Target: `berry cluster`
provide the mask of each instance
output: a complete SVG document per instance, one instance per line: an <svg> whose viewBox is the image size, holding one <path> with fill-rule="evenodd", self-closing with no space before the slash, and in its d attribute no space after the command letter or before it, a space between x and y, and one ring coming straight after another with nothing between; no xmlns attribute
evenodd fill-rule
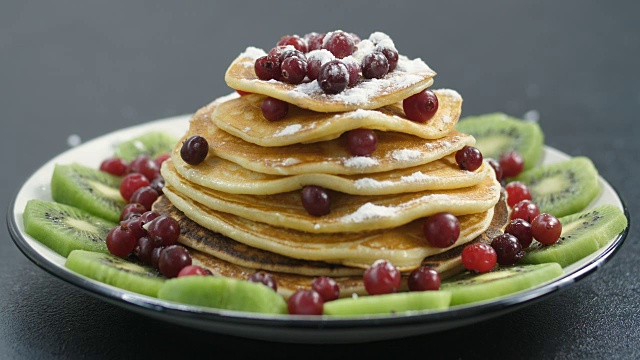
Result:
<svg viewBox="0 0 640 360"><path fill-rule="evenodd" d="M462 254L462 262L467 269L481 273L490 271L496 264L505 265L513 265L525 256L525 249L531 245L534 239L543 245L547 246L555 244L559 240L562 230L562 225L556 217L547 213L541 213L537 205L533 202L530 190L523 182L513 181L506 184L505 189L507 196L507 204L511 210L508 223L504 230L504 233L493 238L490 244L475 243L464 247ZM503 169L507 169L509 177L519 174L522 170L522 163L520 156L516 151L502 157L500 162L490 159L489 162L494 169L499 180L504 176ZM517 170L512 169L513 159L520 159L519 161L515 161Z"/></svg>
<svg viewBox="0 0 640 360"><path fill-rule="evenodd" d="M256 75L259 79L268 81L273 79L291 84L299 84L305 81L316 81L322 90L327 94L337 94L349 87L355 86L365 79L383 78L388 72L395 70L398 61L399 55L392 43L384 39L374 44L374 50L367 54L359 62L352 56L356 50L360 39L357 35L339 30L327 33L310 33L301 38L296 35L289 35L282 37L275 47L270 50L268 54L257 59L254 65Z"/></svg>

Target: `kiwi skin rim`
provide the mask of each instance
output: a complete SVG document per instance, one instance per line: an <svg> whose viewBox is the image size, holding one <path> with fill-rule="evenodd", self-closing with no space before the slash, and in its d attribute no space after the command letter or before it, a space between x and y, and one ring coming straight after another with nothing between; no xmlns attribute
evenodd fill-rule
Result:
<svg viewBox="0 0 640 360"><path fill-rule="evenodd" d="M343 342L350 338L343 331L370 331L374 328L385 327L379 331L388 332L395 328L398 333L406 335L402 330L415 334L420 334L454 328L513 311L541 300L546 296L555 294L597 270L617 252L627 237L630 227L630 215L626 203L621 199L617 190L612 187L622 204L624 214L628 222L627 227L598 256L582 267L571 272L553 282L514 296L509 296L496 301L471 306L454 308L447 311L403 316L373 318L369 317L333 319L286 315L275 315L263 316L238 312L182 306L127 292L99 284L57 265L34 249L21 231L16 218L15 198L11 201L7 215L8 230L15 244L25 256L47 272L85 291L97 298L149 316L161 318L168 321L177 321L203 330L216 331L230 331L263 339L284 338L288 342L308 340L322 332L321 342Z"/></svg>

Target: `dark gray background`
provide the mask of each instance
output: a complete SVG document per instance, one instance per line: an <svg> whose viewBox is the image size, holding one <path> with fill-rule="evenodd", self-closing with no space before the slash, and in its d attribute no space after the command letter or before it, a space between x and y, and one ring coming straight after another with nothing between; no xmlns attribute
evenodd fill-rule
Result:
<svg viewBox="0 0 640 360"><path fill-rule="evenodd" d="M0 6L0 98L2 181L0 201L6 208L23 181L49 158L67 149L68 135L77 134L84 141L120 128L169 116L191 113L214 98L229 93L222 76L230 61L249 45L270 49L283 34L342 29L366 36L374 30L389 33L402 54L422 58L438 72L434 87L451 87L464 96L463 115L502 111L519 117L531 110L538 111L547 143L572 155L585 155L593 159L601 174L617 188L629 207L633 226L622 249L595 274L548 300L489 321L441 333L362 345L311 346L277 344L206 333L153 320L97 300L45 272L21 254L6 232L0 239L0 358L128 358L159 355L190 356L204 349L212 356L262 354L290 357L368 356L385 353L398 357L416 355L443 358L640 358L640 284L637 273L640 248L634 216L640 211L638 179L640 88L639 61L640 6L634 1L476 1L462 2L388 1L376 6L367 1L255 2L101 1L1 1Z"/></svg>

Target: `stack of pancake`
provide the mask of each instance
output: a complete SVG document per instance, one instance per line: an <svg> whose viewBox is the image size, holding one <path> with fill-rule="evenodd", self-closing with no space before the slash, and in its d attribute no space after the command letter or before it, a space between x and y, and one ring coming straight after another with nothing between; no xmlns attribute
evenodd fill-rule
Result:
<svg viewBox="0 0 640 360"><path fill-rule="evenodd" d="M191 119L189 129L162 167L162 174L166 182L163 196L154 206L155 210L176 218L182 226L181 243L191 248L194 261L219 275L245 279L260 269L269 272L276 279L279 293L286 298L299 289L309 287L316 276L331 276L339 282L342 296L366 295L362 280L363 272L378 259L389 260L405 275L422 265L434 267L444 278L462 270L460 253L465 244L475 241L487 242L502 229L507 220L507 211L500 185L487 162L474 172L460 169L455 160L456 151L475 142L473 137L456 131L454 127L460 115L463 98L453 90L434 90L439 102L437 113L425 124L405 119L401 100L432 86L435 73L419 59L411 60L401 55L396 69L383 79L368 80L337 95L325 95L315 81L297 85L257 79L253 66L256 58L265 54L261 49L249 48L230 65L225 77L227 85L250 95L223 97L200 109ZM458 240L450 249L431 246L423 234L424 218L439 212L450 212L458 217L462 231ZM301 202L301 190L306 185L320 186L328 191L331 202L331 213L319 217L308 214ZM355 156L350 153L345 142L346 132L360 128L375 129L378 141L376 150L370 156ZM197 165L189 165L179 156L183 141L194 135L203 136L209 143L209 153L205 161ZM289 102L288 114L281 120L270 122L262 116L261 103L268 96Z"/></svg>

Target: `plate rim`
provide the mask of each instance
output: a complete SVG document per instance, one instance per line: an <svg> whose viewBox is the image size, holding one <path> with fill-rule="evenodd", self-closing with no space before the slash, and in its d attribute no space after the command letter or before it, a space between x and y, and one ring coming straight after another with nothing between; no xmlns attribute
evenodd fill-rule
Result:
<svg viewBox="0 0 640 360"><path fill-rule="evenodd" d="M268 340L291 342L309 342L309 335L321 332L327 336L330 330L336 333L319 342L353 342L356 338L344 335L345 331L411 327L416 334L462 326L518 309L558 293L602 267L619 249L626 239L631 226L628 207L618 190L599 174L599 179L613 190L627 220L627 227L590 261L569 273L535 288L470 305L454 307L444 311L422 311L395 315L351 317L340 318L324 316L286 315L269 315L199 307L174 303L120 289L91 279L73 272L50 261L35 248L31 246L17 223L17 201L29 181L40 171L55 160L64 157L72 148L54 156L29 175L19 187L9 204L6 217L8 230L15 244L26 257L45 271L104 301L168 321L174 321L205 330L216 331L217 325L230 326L235 335ZM185 114L156 120L116 130L97 137L80 146L86 146L117 133L157 126L161 123L168 123L188 120L191 115ZM552 151L568 157L573 157L545 144L543 152ZM378 336L381 340L403 336L389 331L387 336ZM293 335L285 340L277 336L284 331ZM365 341L377 338L369 336Z"/></svg>

